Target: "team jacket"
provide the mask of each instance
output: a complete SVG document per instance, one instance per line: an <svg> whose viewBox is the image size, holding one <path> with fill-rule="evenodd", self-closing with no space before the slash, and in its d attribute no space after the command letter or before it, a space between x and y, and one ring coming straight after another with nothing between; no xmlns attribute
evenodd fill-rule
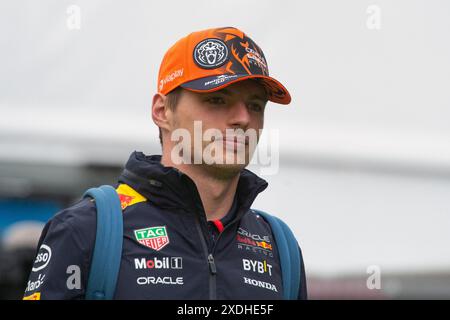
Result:
<svg viewBox="0 0 450 320"><path fill-rule="evenodd" d="M282 281L277 249L269 224L249 209L257 195L267 187L267 182L244 168L241 173L232 209L221 221L208 222L195 184L189 177L176 169L161 165L159 156L147 156L140 152L133 152L115 186L122 204L124 228L122 257L115 295L116 299L282 299ZM46 225L39 241L37 254L23 299L84 299L96 235L96 213L95 202L88 197L56 214ZM306 299L306 285L304 267L302 262L299 299Z"/></svg>

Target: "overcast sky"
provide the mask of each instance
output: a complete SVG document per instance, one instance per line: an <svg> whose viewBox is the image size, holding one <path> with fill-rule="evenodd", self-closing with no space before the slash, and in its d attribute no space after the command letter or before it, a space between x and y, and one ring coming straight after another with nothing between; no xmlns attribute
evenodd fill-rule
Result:
<svg viewBox="0 0 450 320"><path fill-rule="evenodd" d="M245 31L265 52L271 74L285 84L293 96L293 103L288 107L272 105L267 109L266 125L284 130L292 139L310 135L310 141L336 139L335 133L348 134L344 140L332 143L343 144L354 135L367 135L380 143L387 143L390 136L400 147L409 135L420 135L441 150L450 135L450 44L448 38L450 6L449 1L359 1L266 1L98 1L19 1L1 1L0 8L0 107L5 118L38 116L50 112L56 120L67 112L96 112L103 108L127 122L143 119L142 126L154 127L143 114L148 115L152 96L156 90L156 77L163 54L176 40L192 31L217 26L235 26ZM68 23L73 25L73 4L80 10L80 29L69 29ZM130 136L142 135L141 131L130 130ZM425 148L428 141L420 141ZM75 136L78 131L70 129Z"/></svg>

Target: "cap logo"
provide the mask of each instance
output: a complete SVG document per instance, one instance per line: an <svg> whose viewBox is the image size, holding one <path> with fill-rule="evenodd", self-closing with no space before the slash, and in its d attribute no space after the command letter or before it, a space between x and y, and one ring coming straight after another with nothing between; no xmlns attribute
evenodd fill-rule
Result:
<svg viewBox="0 0 450 320"><path fill-rule="evenodd" d="M195 63L200 67L206 69L214 69L219 67L223 65L228 59L229 54L228 49L226 45L222 40L213 38L209 38L202 41L196 45L193 52L194 58Z"/></svg>

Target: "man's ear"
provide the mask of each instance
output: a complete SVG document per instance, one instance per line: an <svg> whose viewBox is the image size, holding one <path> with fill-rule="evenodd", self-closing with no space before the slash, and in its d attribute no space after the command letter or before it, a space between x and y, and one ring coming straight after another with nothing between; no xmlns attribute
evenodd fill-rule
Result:
<svg viewBox="0 0 450 320"><path fill-rule="evenodd" d="M152 104L152 118L155 124L162 129L165 129L170 131L170 124L168 116L169 111L165 104L167 97L164 95L160 93L156 93L153 97Z"/></svg>

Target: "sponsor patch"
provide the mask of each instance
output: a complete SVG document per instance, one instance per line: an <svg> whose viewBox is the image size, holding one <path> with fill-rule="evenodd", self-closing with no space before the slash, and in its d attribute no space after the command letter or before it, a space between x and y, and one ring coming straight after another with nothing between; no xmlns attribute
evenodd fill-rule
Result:
<svg viewBox="0 0 450 320"><path fill-rule="evenodd" d="M200 67L204 69L213 69L217 68L221 66L228 60L229 52L226 44L222 40L214 38L209 38L204 40L197 44L193 51L194 60L196 64Z"/></svg>
<svg viewBox="0 0 450 320"><path fill-rule="evenodd" d="M261 236L257 234L253 234L242 228L239 228L238 230L236 239L238 248L239 249L250 251L257 253L260 253L266 256L273 257L273 250L270 238L268 235Z"/></svg>
<svg viewBox="0 0 450 320"><path fill-rule="evenodd" d="M152 227L136 230L134 232L136 240L141 244L154 250L159 251L169 243L169 239L167 231L165 226L155 226L157 227Z"/></svg>
<svg viewBox="0 0 450 320"><path fill-rule="evenodd" d="M268 74L268 70L267 63L263 55L258 52L258 51L253 49L248 46L244 48L247 53L246 56L247 56L249 63L255 64L257 67L263 70L263 72Z"/></svg>
<svg viewBox="0 0 450 320"><path fill-rule="evenodd" d="M270 290L275 292L279 292L278 291L275 285L270 283L257 280L245 277L243 277L244 281L244 283L250 285Z"/></svg>
<svg viewBox="0 0 450 320"><path fill-rule="evenodd" d="M160 80L159 86L159 90L161 91L167 83L174 81L177 78L182 76L184 71L184 69L182 68L172 72Z"/></svg>
<svg viewBox="0 0 450 320"><path fill-rule="evenodd" d="M129 186L125 184L120 184L116 190L118 194L121 204L122 210L137 203L146 201L147 199L137 192L132 188Z"/></svg>
<svg viewBox="0 0 450 320"><path fill-rule="evenodd" d="M216 78L205 82L204 85L205 87L212 86L217 86L221 84L232 80L237 78L239 76L235 75L218 75L220 76L216 76Z"/></svg>
<svg viewBox="0 0 450 320"><path fill-rule="evenodd" d="M244 237L251 239L255 241L271 243L270 238L268 235L261 236L257 234L254 234L240 227L238 230L238 234Z"/></svg>
<svg viewBox="0 0 450 320"><path fill-rule="evenodd" d="M151 284L156 285L160 284L165 285L183 285L184 281L183 277L141 277L137 278L137 284L140 285L149 285Z"/></svg>
<svg viewBox="0 0 450 320"><path fill-rule="evenodd" d="M265 249L272 250L272 245L264 241L260 242L256 242L257 246L258 246Z"/></svg>
<svg viewBox="0 0 450 320"><path fill-rule="evenodd" d="M23 300L41 300L41 294L40 292L36 292L31 295L25 296L24 295Z"/></svg>
<svg viewBox="0 0 450 320"><path fill-rule="evenodd" d="M242 259L243 265L243 269L246 271L250 271L256 273L265 274L269 274L267 275L272 276L272 265L268 263L267 262L266 260L260 261L258 261L250 259Z"/></svg>
<svg viewBox="0 0 450 320"><path fill-rule="evenodd" d="M135 269L139 270L142 269L183 269L182 264L182 257L164 257L159 259L155 257L156 258L149 258L151 259L143 258L135 258L134 261L135 265Z"/></svg>
<svg viewBox="0 0 450 320"><path fill-rule="evenodd" d="M40 274L39 273L38 278L36 281L31 281L30 279L27 283L27 286L25 292L28 292L36 290L41 287L44 283L45 277L45 273L44 275Z"/></svg>
<svg viewBox="0 0 450 320"><path fill-rule="evenodd" d="M48 264L50 261L52 253L52 251L50 247L44 244L39 248L39 250L36 256L32 270L32 272L36 272L41 270L45 268Z"/></svg>

